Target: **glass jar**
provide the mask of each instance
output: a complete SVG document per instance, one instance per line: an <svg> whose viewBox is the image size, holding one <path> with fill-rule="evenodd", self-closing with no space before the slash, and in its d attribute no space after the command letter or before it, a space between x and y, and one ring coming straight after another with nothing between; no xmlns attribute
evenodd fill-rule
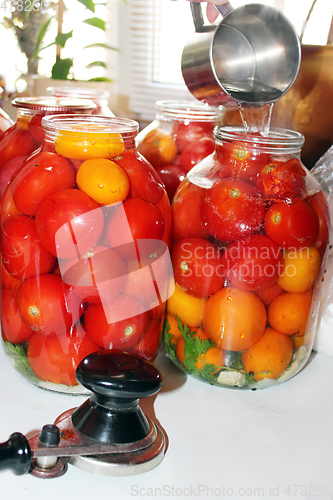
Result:
<svg viewBox="0 0 333 500"><path fill-rule="evenodd" d="M102 89L88 88L84 88L68 86L62 86L60 87L48 87L46 91L48 95L52 95L58 97L66 97L87 99L92 101L96 104L96 108L92 113L98 115L110 116L114 116L114 115L109 106L108 101L110 94L107 90Z"/></svg>
<svg viewBox="0 0 333 500"><path fill-rule="evenodd" d="M266 137L258 133L246 134L242 126L215 128L216 149L214 153L197 165L180 185L172 203L172 260L176 290L167 302L167 313L164 328L164 340L167 353L180 368L208 383L226 387L260 388L280 383L289 379L302 369L310 355L316 329L320 290L325 266L330 226L327 200L317 181L299 160L304 137L296 132L273 128Z"/></svg>
<svg viewBox="0 0 333 500"><path fill-rule="evenodd" d="M214 108L198 102L164 101L156 101L156 116L154 121L140 132L137 138L138 150L153 166L159 174L165 185L170 201L171 201L179 184L185 177L188 171L200 161L214 151L214 140L213 131L215 126L222 124L223 114L223 108Z"/></svg>
<svg viewBox="0 0 333 500"><path fill-rule="evenodd" d="M17 109L17 118L15 123L2 134L0 136L0 201L12 175L22 162L25 159L34 151L41 146L44 138L44 133L41 125L41 121L44 116L52 114L67 113L90 114L95 109L96 105L91 101L75 99L48 97L28 97L24 98L17 98L12 101L12 105Z"/></svg>
<svg viewBox="0 0 333 500"><path fill-rule="evenodd" d="M16 368L30 381L42 387L60 392L81 393L83 389L75 380L75 368L82 358L96 350L114 348L138 354L152 361L156 355L161 341L161 322L164 315L165 301L164 296L171 264L168 248L170 238L171 218L170 206L166 192L154 169L137 152L134 144L139 125L132 120L96 116L57 115L43 118L45 137L42 148L29 157L13 176L4 194L1 215L2 286L1 295L1 326L4 349Z"/></svg>

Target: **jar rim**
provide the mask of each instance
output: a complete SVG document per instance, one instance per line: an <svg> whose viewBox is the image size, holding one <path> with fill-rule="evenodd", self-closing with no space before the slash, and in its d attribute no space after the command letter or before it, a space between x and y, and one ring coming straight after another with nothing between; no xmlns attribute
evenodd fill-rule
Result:
<svg viewBox="0 0 333 500"><path fill-rule="evenodd" d="M163 113L167 117L173 119L188 119L198 121L209 121L218 118L223 117L224 111L223 106L215 107L209 105L201 102L190 101L164 100L156 101L155 106L157 113Z"/></svg>
<svg viewBox="0 0 333 500"><path fill-rule="evenodd" d="M66 86L58 86L60 87L53 86L49 86L46 90L48 94L53 96L60 97L64 97L70 95L74 95L79 98L85 98L93 100L95 98L108 99L110 95L110 91L103 89L89 88Z"/></svg>
<svg viewBox="0 0 333 500"><path fill-rule="evenodd" d="M43 111L53 112L72 111L87 111L96 109L97 105L93 101L85 99L73 98L63 98L52 96L43 96L41 97L19 97L14 99L11 103L14 107L42 112Z"/></svg>
<svg viewBox="0 0 333 500"><path fill-rule="evenodd" d="M136 134L139 129L139 122L130 119L119 117L113 117L97 115L59 114L57 115L51 115L43 117L41 122L43 129L54 133L61 129L61 130L90 133L96 133L96 127L103 128L103 133L109 133ZM95 126L93 131L88 129L93 126ZM87 125L86 129L82 129L83 125Z"/></svg>
<svg viewBox="0 0 333 500"><path fill-rule="evenodd" d="M270 147L299 149L303 146L305 139L304 135L296 131L282 128L270 128L268 134L255 133L247 132L244 126L239 125L233 126L229 126L221 125L214 128L214 136L217 143L224 141L236 141L239 143L246 143L248 147L252 143L254 147Z"/></svg>

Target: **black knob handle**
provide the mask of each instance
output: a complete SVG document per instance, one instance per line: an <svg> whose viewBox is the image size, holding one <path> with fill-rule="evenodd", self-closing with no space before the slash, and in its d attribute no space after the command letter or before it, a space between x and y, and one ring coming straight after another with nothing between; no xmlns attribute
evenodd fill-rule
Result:
<svg viewBox="0 0 333 500"><path fill-rule="evenodd" d="M89 400L75 410L72 415L72 421L75 428L84 434L95 440L112 444L133 442L141 440L148 435L150 427L148 422L139 406L139 399L153 395L161 389L162 379L160 374L153 364L140 357L116 350L103 350L91 354L82 360L77 369L76 374L77 381L90 390L92 394Z"/></svg>
<svg viewBox="0 0 333 500"><path fill-rule="evenodd" d="M16 475L22 475L28 472L30 468L32 459L31 450L28 441L24 435L18 432L11 434L11 435L8 441L0 444L0 471L9 469Z"/></svg>

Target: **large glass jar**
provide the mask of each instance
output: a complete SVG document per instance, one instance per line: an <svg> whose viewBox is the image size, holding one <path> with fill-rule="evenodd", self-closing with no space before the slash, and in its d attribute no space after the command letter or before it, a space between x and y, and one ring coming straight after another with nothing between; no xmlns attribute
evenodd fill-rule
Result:
<svg viewBox="0 0 333 500"><path fill-rule="evenodd" d="M203 159L214 151L214 127L222 124L223 114L223 108L214 108L199 102L163 101L156 101L156 113L155 120L140 132L137 138L138 151L148 159L159 174L165 186L171 201L176 189L189 170Z"/></svg>
<svg viewBox="0 0 333 500"><path fill-rule="evenodd" d="M44 138L44 132L41 126L41 121L44 116L52 114L74 113L83 114L91 114L96 107L93 102L81 99L58 98L52 97L27 97L23 98L17 98L12 101L12 105L17 109L17 118L15 123L2 134L0 136L0 200L9 181L16 168L34 151L41 146Z"/></svg>
<svg viewBox="0 0 333 500"><path fill-rule="evenodd" d="M66 97L87 99L93 101L96 105L96 107L92 114L107 116L114 116L114 115L109 106L108 101L110 94L107 90L102 89L90 88L84 88L72 86L65 86L55 87L49 86L47 90L48 95L52 95L58 97Z"/></svg>
<svg viewBox="0 0 333 500"><path fill-rule="evenodd" d="M164 328L165 347L169 355L180 368L211 384L230 387L259 388L277 384L289 379L302 369L309 357L315 336L320 291L324 271L330 227L328 207L324 194L316 180L300 161L300 153L304 138L300 133L279 129L272 129L267 137L257 133L245 134L243 127L218 127L215 131L216 148L214 153L191 170L176 192L172 205L172 259L176 290L167 302L167 313Z"/></svg>
<svg viewBox="0 0 333 500"><path fill-rule="evenodd" d="M43 118L45 138L42 148L26 159L12 178L4 194L1 215L2 286L1 295L1 326L4 349L16 368L31 382L48 389L72 393L81 392L82 388L77 386L74 370L81 359L91 352L111 348L132 352L151 360L156 356L161 341L161 322L164 316L165 296L171 265L168 247L170 238L171 220L170 204L165 190L152 166L138 154L134 144L139 124L131 120L96 116L56 115Z"/></svg>

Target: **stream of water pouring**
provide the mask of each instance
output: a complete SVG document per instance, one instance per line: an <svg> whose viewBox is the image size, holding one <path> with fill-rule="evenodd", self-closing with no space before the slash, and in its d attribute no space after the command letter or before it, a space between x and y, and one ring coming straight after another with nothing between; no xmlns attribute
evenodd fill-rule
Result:
<svg viewBox="0 0 333 500"><path fill-rule="evenodd" d="M246 133L253 132L258 132L264 136L268 136L270 127L271 118L273 107L273 103L269 103L261 105L246 104L241 102L237 102L241 117Z"/></svg>

